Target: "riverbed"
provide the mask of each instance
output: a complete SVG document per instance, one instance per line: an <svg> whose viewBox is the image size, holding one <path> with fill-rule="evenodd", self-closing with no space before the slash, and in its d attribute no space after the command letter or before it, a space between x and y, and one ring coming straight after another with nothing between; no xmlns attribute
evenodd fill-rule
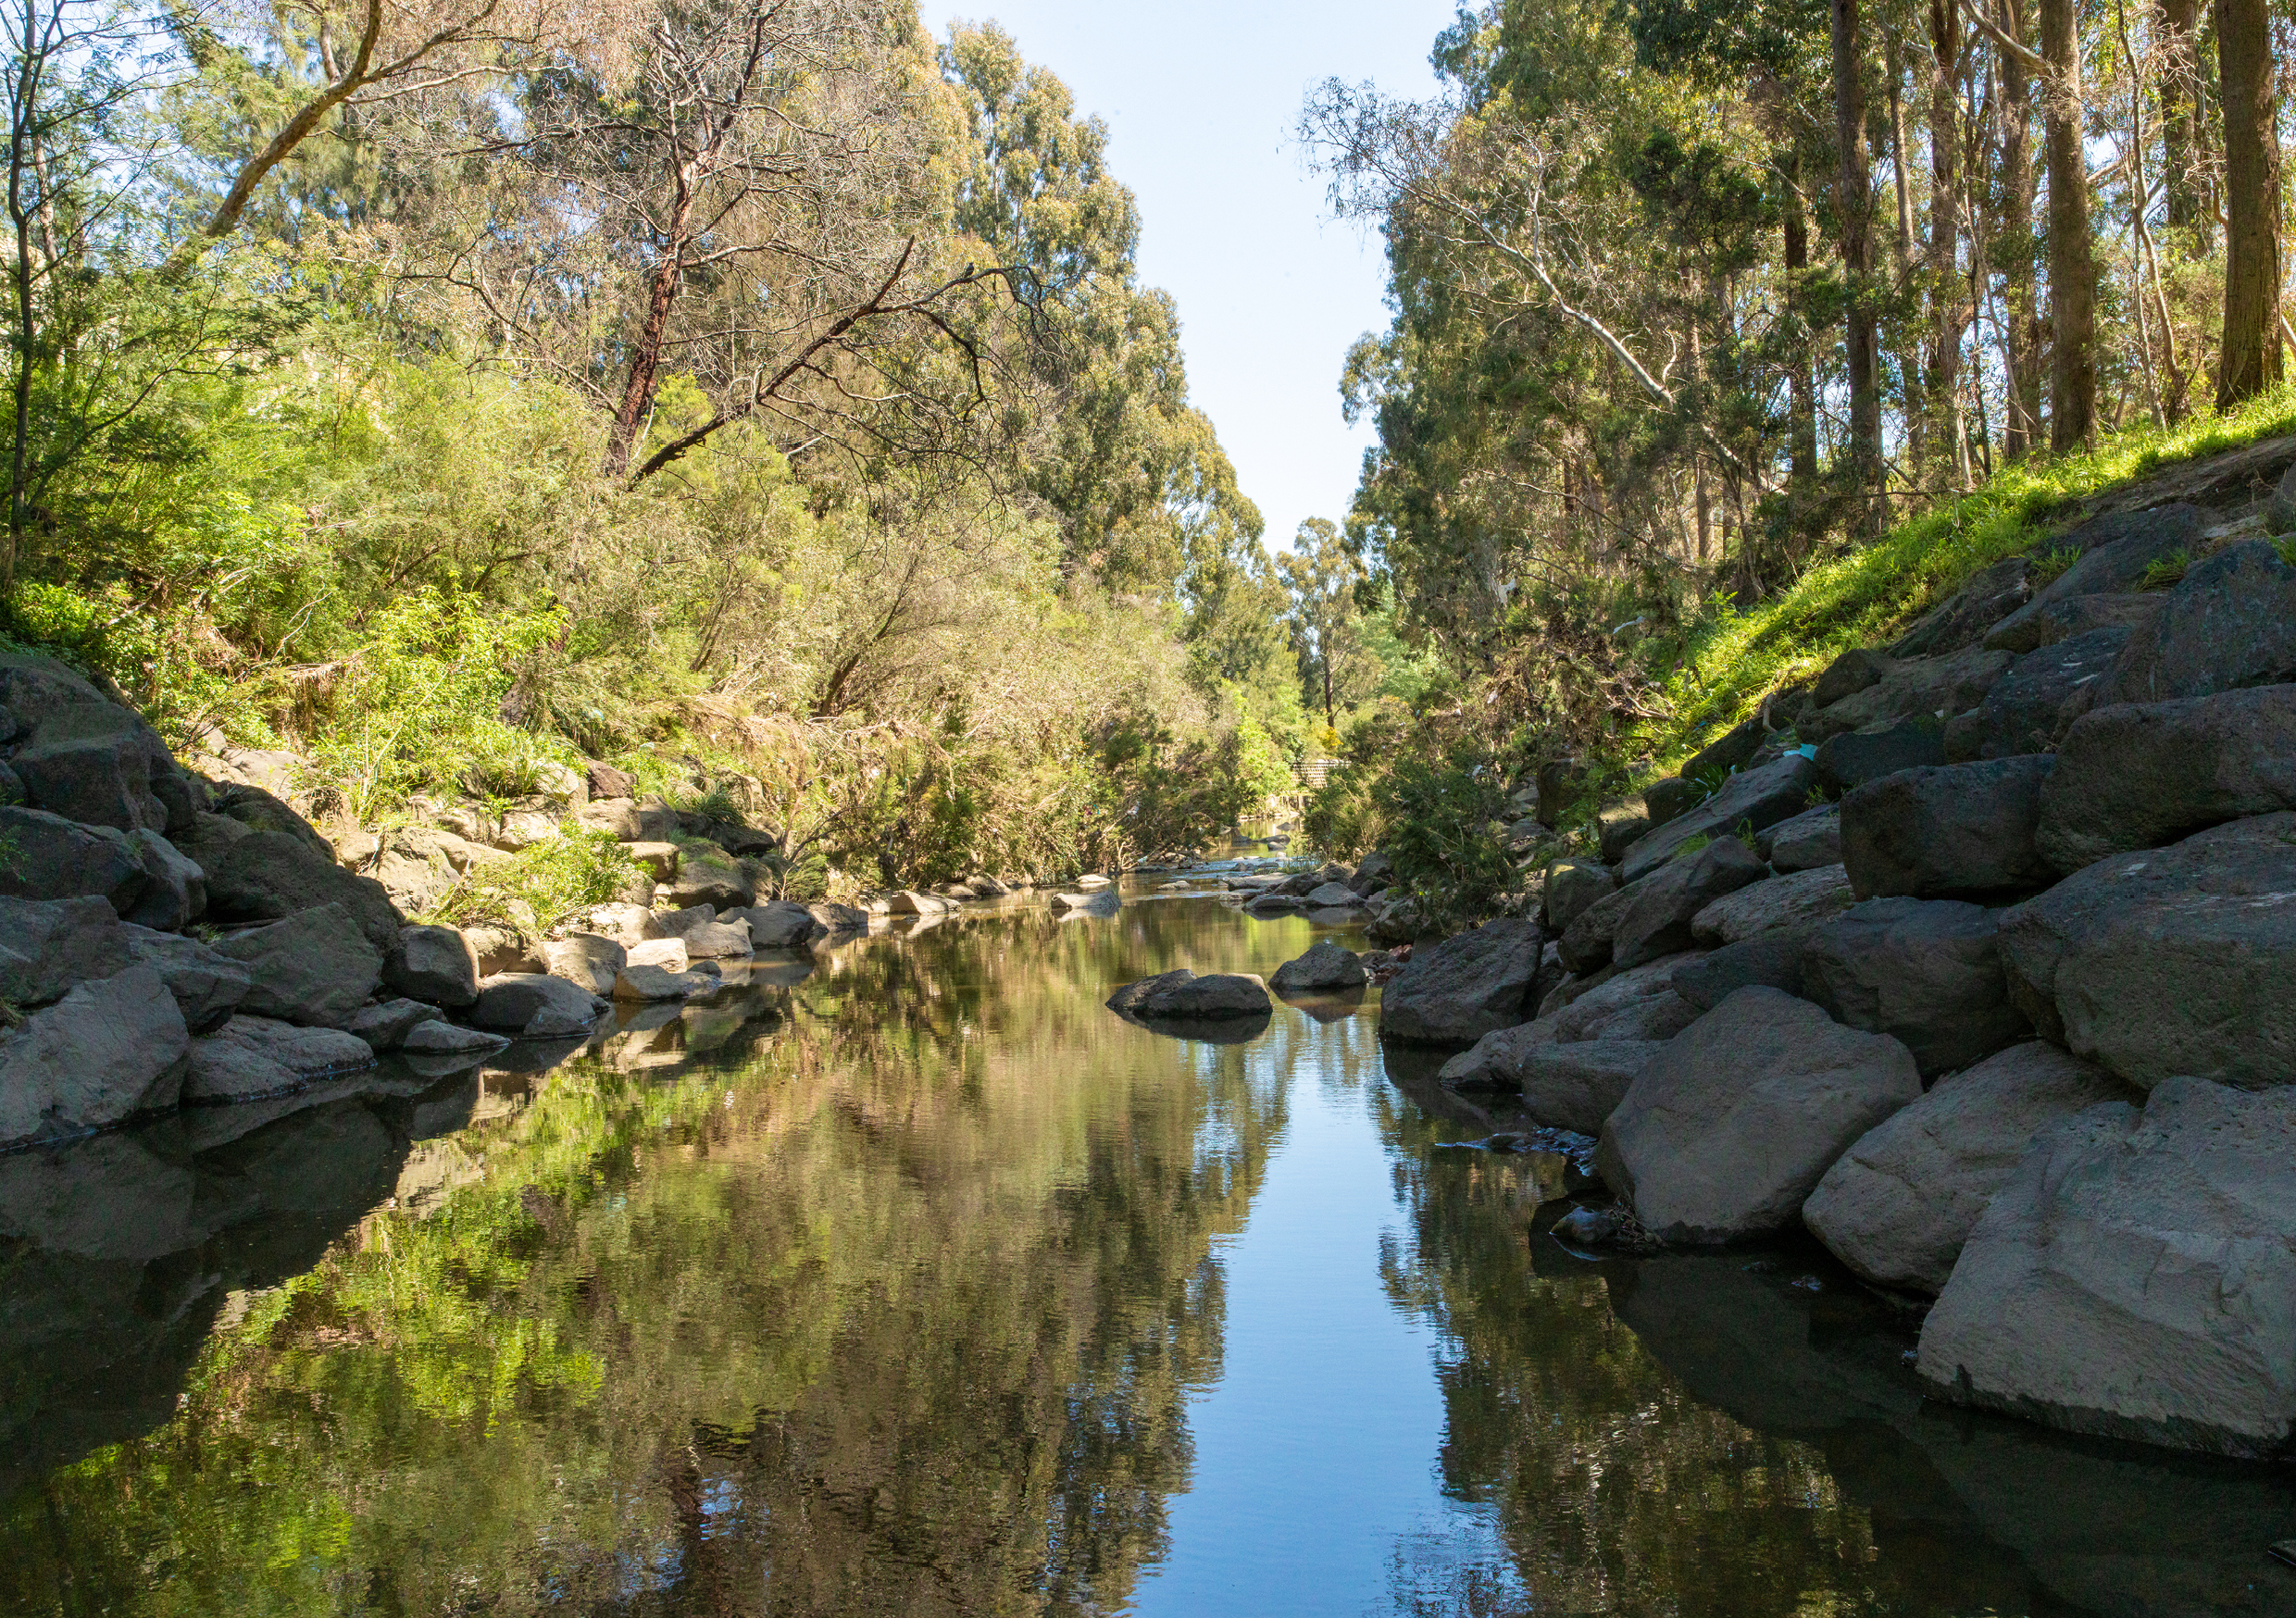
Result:
<svg viewBox="0 0 2296 1618"><path fill-rule="evenodd" d="M2296 1612L2296 1574L2265 1554L2296 1533L2290 1475L2058 1436L1925 1401L1904 1360L1918 1322L1861 1290L1815 1246L1596 1261L1557 1244L1536 1164L1468 1147L1493 1125L1435 1089L1427 1054L1381 1049L1371 994L1289 1005L1220 1040L1169 1039L1102 1007L1116 984L1173 967L1267 974L1333 929L1130 887L1119 914L1057 918L1028 901L732 970L723 993L443 1083L393 1071L314 1105L212 1111L0 1164L0 1607L6 1613L874 1613L1971 1615Z"/></svg>

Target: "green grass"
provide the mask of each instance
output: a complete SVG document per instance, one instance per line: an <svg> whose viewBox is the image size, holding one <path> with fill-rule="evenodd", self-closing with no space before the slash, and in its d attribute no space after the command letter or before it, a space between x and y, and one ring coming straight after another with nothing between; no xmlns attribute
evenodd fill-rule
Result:
<svg viewBox="0 0 2296 1618"><path fill-rule="evenodd" d="M1704 628L1666 689L1673 713L1623 737L1628 752L1649 755L1658 775L1674 770L1697 746L1753 714L1765 696L1816 673L1845 650L1888 641L1975 572L2040 542L2054 520L2078 501L2184 461L2237 448L2296 428L2296 384L2261 397L2229 415L2197 419L2166 430L2145 428L2120 433L2089 454L2031 461L2005 468L1977 492L1900 524L1877 544L1814 567L1791 587L1743 614L1727 615Z"/></svg>

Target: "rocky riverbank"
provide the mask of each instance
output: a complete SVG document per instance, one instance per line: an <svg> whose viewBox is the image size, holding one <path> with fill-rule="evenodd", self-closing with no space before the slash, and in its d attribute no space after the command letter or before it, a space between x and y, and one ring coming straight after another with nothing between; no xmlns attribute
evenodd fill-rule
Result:
<svg viewBox="0 0 2296 1618"><path fill-rule="evenodd" d="M442 1078L495 1058L514 1041L583 1040L617 1002L671 1005L719 989L729 963L862 934L902 915L923 923L1015 890L992 877L877 897L861 905L762 901L778 845L768 830L634 797L630 778L604 764L558 771L530 798L507 805L420 801L394 826L313 825L293 798L293 758L224 747L180 762L139 715L73 670L45 656L0 654L0 1150L71 1138L181 1107L325 1094L328 1083L386 1060L418 1078ZM565 828L609 834L628 855L629 891L547 926L529 912L505 924L456 927L409 921L471 877Z"/></svg>
<svg viewBox="0 0 2296 1618"><path fill-rule="evenodd" d="M1546 864L1536 912L1420 948L1382 1002L1386 1038L1455 1049L1441 1082L1600 1141L1595 1161L1617 1204L1577 1220L1576 1234L1704 1247L1805 1228L1870 1284L1927 1301L1917 1365L1932 1394L2073 1429L2241 1457L2287 1457L2296 1446L2296 575L2280 535L2296 529L2296 472L2259 499L2255 450L2117 497L2069 529L1975 577L1892 645L1853 651L1602 820L1601 853Z"/></svg>

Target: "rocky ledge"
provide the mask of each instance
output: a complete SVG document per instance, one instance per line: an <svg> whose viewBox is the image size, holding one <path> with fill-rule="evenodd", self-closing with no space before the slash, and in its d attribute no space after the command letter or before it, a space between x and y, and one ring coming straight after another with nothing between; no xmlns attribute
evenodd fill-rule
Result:
<svg viewBox="0 0 2296 1618"><path fill-rule="evenodd" d="M1572 1228L1631 1228L1667 1243L1705 1247L1804 1227L1869 1284L1933 1302L1921 1331L1917 1368L1934 1394L2072 1429L2249 1458L2296 1451L2296 576L2257 504L2231 510L2127 503L1977 577L1890 648L1853 651L1603 820L1603 855L1548 864L1537 914L1420 947L1383 998L1386 1038L1461 1049L1441 1071L1446 1086L1514 1099L1531 1123L1599 1136L1598 1166L1620 1207ZM2280 496L2296 527L2296 472Z"/></svg>

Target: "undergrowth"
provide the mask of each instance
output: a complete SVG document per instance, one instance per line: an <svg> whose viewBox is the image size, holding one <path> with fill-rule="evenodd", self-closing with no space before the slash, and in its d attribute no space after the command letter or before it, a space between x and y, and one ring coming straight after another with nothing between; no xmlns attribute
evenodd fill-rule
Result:
<svg viewBox="0 0 2296 1618"><path fill-rule="evenodd" d="M1796 680L1813 676L1847 649L1888 641L1974 573L2042 541L2053 521L2078 501L2183 461L2234 449L2296 428L2296 385L2265 394L2229 415L2196 419L2165 430L2146 427L2119 433L2092 453L2056 459L2036 459L2003 468L1978 492L1899 524L1878 543L1815 567L1791 587L1745 613L1719 615L1700 628L1678 671L1663 689L1671 713L1622 733L1623 753L1649 756L1652 775L1670 773L1703 741L1752 716L1766 696Z"/></svg>

